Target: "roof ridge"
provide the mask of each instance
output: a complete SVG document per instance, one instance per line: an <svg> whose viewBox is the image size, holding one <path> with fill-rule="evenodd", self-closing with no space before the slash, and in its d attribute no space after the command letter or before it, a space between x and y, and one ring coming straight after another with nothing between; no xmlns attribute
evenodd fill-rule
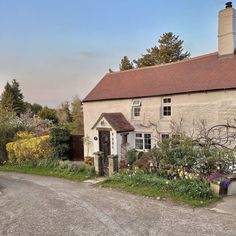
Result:
<svg viewBox="0 0 236 236"><path fill-rule="evenodd" d="M190 62L192 61L201 59L207 57L212 56L218 54L218 52L214 52L210 53L203 55L198 56L191 58L186 59L173 62L168 63L164 63L156 65L151 66L147 66L139 68L135 68L123 71L117 71L109 73L106 73L106 75L109 75L121 73L126 73L139 70L143 70L152 68L156 68L169 66L174 64L178 64Z"/></svg>

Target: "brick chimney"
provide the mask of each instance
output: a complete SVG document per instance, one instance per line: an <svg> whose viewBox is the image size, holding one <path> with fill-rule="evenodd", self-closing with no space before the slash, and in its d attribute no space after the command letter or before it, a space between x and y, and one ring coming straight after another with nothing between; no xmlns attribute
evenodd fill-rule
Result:
<svg viewBox="0 0 236 236"><path fill-rule="evenodd" d="M231 55L235 54L236 50L236 11L233 7L231 2L227 2L226 5L225 9L224 9L219 12L218 41L218 52L220 57L225 56Z"/></svg>

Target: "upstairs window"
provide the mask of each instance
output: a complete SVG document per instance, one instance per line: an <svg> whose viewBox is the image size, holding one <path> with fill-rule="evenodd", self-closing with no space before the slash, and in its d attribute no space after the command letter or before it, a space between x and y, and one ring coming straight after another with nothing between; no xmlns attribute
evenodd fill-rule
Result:
<svg viewBox="0 0 236 236"><path fill-rule="evenodd" d="M162 116L165 117L170 117L172 114L172 105L171 107L172 102L171 98L163 98L162 101Z"/></svg>
<svg viewBox="0 0 236 236"><path fill-rule="evenodd" d="M133 100L132 105L132 116L133 118L137 118L140 117L141 109L141 101L139 100Z"/></svg>

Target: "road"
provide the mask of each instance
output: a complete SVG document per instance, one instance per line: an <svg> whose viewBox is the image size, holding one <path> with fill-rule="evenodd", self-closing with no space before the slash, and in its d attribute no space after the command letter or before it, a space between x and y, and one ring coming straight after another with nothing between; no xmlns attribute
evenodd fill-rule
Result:
<svg viewBox="0 0 236 236"><path fill-rule="evenodd" d="M70 235L136 235L159 235L189 235L236 235L236 215L218 213L208 209L195 209L157 200L134 195L114 190L95 187L88 183L79 183L56 178L44 177L4 172L0 172L0 235L17 235L21 236L36 235L61 235L65 236Z"/></svg>

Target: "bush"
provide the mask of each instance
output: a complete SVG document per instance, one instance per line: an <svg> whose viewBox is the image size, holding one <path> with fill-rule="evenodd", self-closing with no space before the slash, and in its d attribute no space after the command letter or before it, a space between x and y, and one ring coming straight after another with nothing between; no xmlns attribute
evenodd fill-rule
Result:
<svg viewBox="0 0 236 236"><path fill-rule="evenodd" d="M52 157L54 158L58 158L64 160L69 159L70 143L70 134L69 130L65 127L54 127L50 129L50 142L52 146Z"/></svg>
<svg viewBox="0 0 236 236"><path fill-rule="evenodd" d="M48 135L46 136L37 137L25 139L21 139L17 141L13 142L7 144L6 147L8 153L8 157L11 162L24 163L36 163L38 160L46 158L50 156L51 154L51 148L49 142L49 137Z"/></svg>
<svg viewBox="0 0 236 236"><path fill-rule="evenodd" d="M236 156L234 151L228 150L221 148L211 147L207 146L203 147L197 145L189 138L183 135L176 138L171 138L166 140L159 144L159 148L154 148L147 153L144 154L147 162L148 159L152 160L153 166L154 171L160 175L166 178L185 178L187 174L192 173L199 176L199 178L207 179L208 175L216 171L226 174L234 171L233 167L236 160ZM142 169L141 164L144 165L145 159L143 161L141 157L140 162L138 161L134 164ZM180 177L179 173L180 171L184 172Z"/></svg>
<svg viewBox="0 0 236 236"><path fill-rule="evenodd" d="M132 165L138 158L138 152L134 149L132 149L128 151L126 155L126 158L127 164Z"/></svg>

